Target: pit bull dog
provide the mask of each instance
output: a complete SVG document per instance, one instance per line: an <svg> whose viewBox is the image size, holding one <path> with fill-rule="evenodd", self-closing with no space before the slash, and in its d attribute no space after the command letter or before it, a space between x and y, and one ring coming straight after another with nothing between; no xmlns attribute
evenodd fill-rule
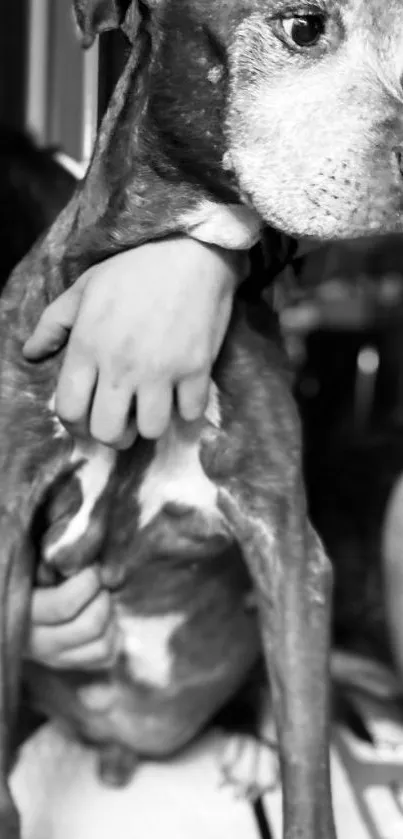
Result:
<svg viewBox="0 0 403 839"><path fill-rule="evenodd" d="M1 302L0 361L0 459L3 484L1 507L0 836L10 839L19 835L18 818L7 786L33 568L41 580L70 574L96 560L113 595L122 634L122 656L110 677L65 676L37 670L31 682L43 708L68 720L78 734L130 768L137 755L165 755L183 746L247 678L262 646L269 671L278 736L284 794L284 836L288 839L332 839L334 831L330 794L328 743L328 658L331 573L325 553L307 518L301 470L300 430L274 325L260 324L258 313L237 307L214 374L206 420L185 427L177 417L156 446L142 441L118 455L99 444L71 439L55 418L53 398L62 355L34 367L22 358L21 348L45 306L87 268L114 252L179 231L228 247L247 249L259 238L261 219L291 234L328 238L402 227L401 143L403 139L402 78L403 2L376 0L208 0L75 0L76 17L86 45L102 30L121 26L132 45L128 60L101 128L86 181L46 237L12 275ZM246 599L251 583L258 597L259 621L247 610Z"/></svg>

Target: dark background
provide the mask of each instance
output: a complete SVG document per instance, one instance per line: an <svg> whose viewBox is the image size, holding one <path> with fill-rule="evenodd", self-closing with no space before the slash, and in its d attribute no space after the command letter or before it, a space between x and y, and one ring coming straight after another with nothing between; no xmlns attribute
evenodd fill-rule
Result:
<svg viewBox="0 0 403 839"><path fill-rule="evenodd" d="M58 143L61 139L58 134L63 133L63 147L73 156L79 159L74 136L75 123L78 119L77 94L80 88L80 74L82 67L82 56L77 45L77 61L71 59L71 48L74 43L75 33L70 21L70 0L64 0L56 7L57 0L51 0L49 10L51 31L49 55L46 60L55 62L49 75L49 99L51 103L45 133L49 136L39 137L40 141ZM6 20L0 24L0 124L17 129L26 129L26 112L29 30L29 0L7 0ZM109 33L100 39L99 56L99 83L98 120L102 116L125 59L125 40L120 33ZM52 52L58 51L54 57Z"/></svg>
<svg viewBox="0 0 403 839"><path fill-rule="evenodd" d="M4 124L16 128L24 126L26 80L26 53L27 31L27 0L7 0L2 5L7 7L2 9L3 18L0 27L0 121Z"/></svg>

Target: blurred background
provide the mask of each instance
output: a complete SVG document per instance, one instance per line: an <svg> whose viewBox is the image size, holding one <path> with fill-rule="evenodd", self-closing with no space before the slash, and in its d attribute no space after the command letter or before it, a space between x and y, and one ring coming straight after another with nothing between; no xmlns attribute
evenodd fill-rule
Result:
<svg viewBox="0 0 403 839"><path fill-rule="evenodd" d="M71 3L65 0L16 0L8 5L0 29L0 290L15 265L50 224L69 198L78 180L83 176L90 158L96 131L126 56L126 41L120 33L107 34L88 51L81 50L74 23Z"/></svg>
<svg viewBox="0 0 403 839"><path fill-rule="evenodd" d="M0 28L0 121L2 125L13 129L30 131L41 144L59 146L79 164L86 163L89 158L96 128L120 68L125 47L123 39L117 33L103 37L101 49L97 43L88 51L81 51L75 32L70 3L65 0L15 0L7 4L6 19Z"/></svg>

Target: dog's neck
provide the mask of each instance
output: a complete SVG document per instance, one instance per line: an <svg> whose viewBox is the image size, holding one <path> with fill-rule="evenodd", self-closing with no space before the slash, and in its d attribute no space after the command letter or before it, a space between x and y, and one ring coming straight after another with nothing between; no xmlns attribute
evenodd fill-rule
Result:
<svg viewBox="0 0 403 839"><path fill-rule="evenodd" d="M129 59L101 131L97 148L87 181L79 226L81 231L93 230L93 234L78 240L79 253L86 252L90 263L112 252L176 232L183 232L210 243L234 249L249 249L259 238L260 220L253 210L241 204L236 186L225 166L226 148L224 133L226 73L225 61L211 34L199 31L193 24L188 33L181 17L181 32L174 21L164 21L164 37L151 39L146 29L141 33ZM184 75L183 67L187 69L190 79Z"/></svg>
<svg viewBox="0 0 403 839"><path fill-rule="evenodd" d="M223 137L223 78L206 90L202 89L197 103L192 96L184 78L182 89L177 78L181 62L173 59L172 49L187 49L182 61L191 61L192 46L182 36L176 45L173 31L168 31L163 42L153 55L148 34L145 30L132 51L103 121L87 176L74 198L53 226L44 242L37 250L34 260L30 257L31 288L27 291L25 268L20 268L5 296L25 311L23 333L29 332L38 317L38 310L59 294L90 266L113 254L154 239L181 232L207 242L232 249L249 249L260 237L260 220L254 211L242 205L223 163L225 148ZM223 62L217 64L217 50L205 36L198 46L197 66L203 63L203 80L209 67L224 76ZM208 114L203 96L210 98Z"/></svg>

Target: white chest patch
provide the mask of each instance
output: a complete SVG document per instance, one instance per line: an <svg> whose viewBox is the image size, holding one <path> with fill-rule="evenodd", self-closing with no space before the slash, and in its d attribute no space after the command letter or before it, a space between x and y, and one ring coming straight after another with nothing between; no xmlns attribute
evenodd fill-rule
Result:
<svg viewBox="0 0 403 839"><path fill-rule="evenodd" d="M154 458L144 476L138 496L140 510L139 529L143 528L152 521L168 502L172 502L208 512L216 510L217 489L205 474L200 461L200 442L204 421L190 424L174 418L166 433L157 441ZM206 415L214 425L219 424L219 406L210 399L210 405Z"/></svg>
<svg viewBox="0 0 403 839"><path fill-rule="evenodd" d="M120 608L117 617L122 639L122 645L127 658L127 665L133 678L161 688L168 687L171 679L173 660L170 644L173 635L184 622L184 615L179 613L173 613L157 617L133 617Z"/></svg>
<svg viewBox="0 0 403 839"><path fill-rule="evenodd" d="M255 211L242 204L219 204L205 200L194 210L183 216L179 221L188 234L199 241L234 250L248 250L259 241L262 229L262 221Z"/></svg>
<svg viewBox="0 0 403 839"><path fill-rule="evenodd" d="M154 518L167 502L177 502L204 509L215 509L217 490L202 469L199 456L200 440L203 423L186 424L174 419L170 427L157 443L155 456L146 473L139 491L140 516L139 527L144 527ZM116 461L117 453L110 448L94 441L75 441L70 460L72 464L84 461L75 474L81 488L82 504L58 540L46 548L45 559L52 562L60 550L73 546L85 536L95 506L105 488ZM212 382L205 416L208 423L219 429L221 421L218 388ZM55 437L68 433L55 416ZM49 403L49 408L54 411L54 396Z"/></svg>
<svg viewBox="0 0 403 839"><path fill-rule="evenodd" d="M115 463L117 455L115 451L108 447L94 441L76 441L70 459L71 464L83 461L82 465L75 473L75 477L79 481L82 497L81 505L58 540L46 548L46 561L52 561L59 551L65 548L73 546L85 535L89 525L91 515L97 502L105 488Z"/></svg>

